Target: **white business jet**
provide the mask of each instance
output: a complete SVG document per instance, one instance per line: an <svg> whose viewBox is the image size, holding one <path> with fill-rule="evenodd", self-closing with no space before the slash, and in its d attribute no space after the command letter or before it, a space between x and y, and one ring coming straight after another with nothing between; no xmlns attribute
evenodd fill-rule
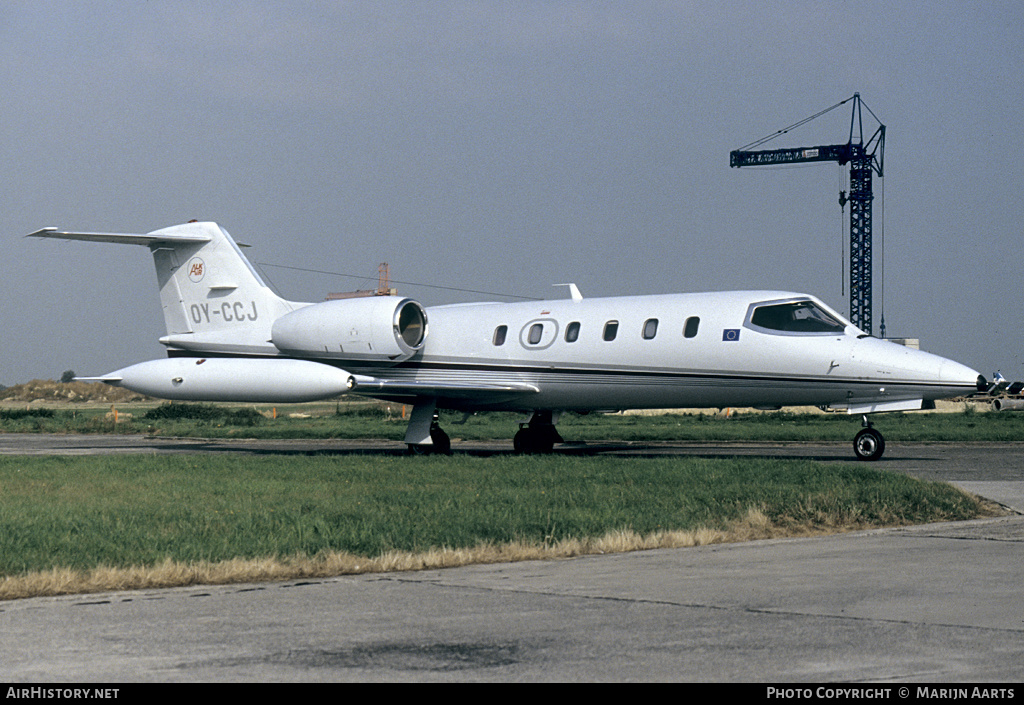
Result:
<svg viewBox="0 0 1024 705"><path fill-rule="evenodd" d="M976 392L982 380L977 372L956 362L868 336L811 295L777 291L745 291L597 298L585 298L570 284L570 298L519 303L473 303L426 308L412 299L384 296L301 303L284 300L268 287L227 232L213 222L192 222L144 234L90 233L43 229L30 236L146 246L154 257L167 332L159 341L168 348L168 358L134 364L101 377L88 378L162 399L278 403L311 401L349 393L409 404L413 407L405 438L411 452L450 452L450 440L438 423L438 410L511 410L533 414L514 436L514 447L520 452L548 452L561 440L555 425L561 413L645 408L750 407L766 409L792 405L813 405L857 414L930 408L935 400ZM853 443L857 458L874 461L884 453L884 438L866 421Z"/></svg>

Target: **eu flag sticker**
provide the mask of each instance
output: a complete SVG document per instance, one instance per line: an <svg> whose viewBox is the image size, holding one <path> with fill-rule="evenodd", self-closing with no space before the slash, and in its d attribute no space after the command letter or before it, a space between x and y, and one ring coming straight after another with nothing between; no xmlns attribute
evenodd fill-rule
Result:
<svg viewBox="0 0 1024 705"><path fill-rule="evenodd" d="M740 334L740 329L724 329L722 341L738 341Z"/></svg>

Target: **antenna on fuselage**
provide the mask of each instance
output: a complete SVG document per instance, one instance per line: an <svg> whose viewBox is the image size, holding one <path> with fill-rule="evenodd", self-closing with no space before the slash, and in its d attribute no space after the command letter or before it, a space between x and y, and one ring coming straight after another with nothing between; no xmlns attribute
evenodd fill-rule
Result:
<svg viewBox="0 0 1024 705"><path fill-rule="evenodd" d="M564 283L552 285L555 286L565 286L569 288L571 297L573 301L582 301L583 297L579 289L575 283Z"/></svg>

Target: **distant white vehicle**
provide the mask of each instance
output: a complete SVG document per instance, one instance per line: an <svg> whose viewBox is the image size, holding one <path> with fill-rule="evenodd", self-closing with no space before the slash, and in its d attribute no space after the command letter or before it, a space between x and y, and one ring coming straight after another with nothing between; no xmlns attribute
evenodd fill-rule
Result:
<svg viewBox="0 0 1024 705"><path fill-rule="evenodd" d="M978 372L951 360L870 337L813 296L781 291L740 291L600 298L586 298L571 284L571 298L517 303L480 303L425 307L412 299L383 296L303 303L284 300L267 286L225 230L212 222L193 222L143 234L89 233L42 229L30 236L148 246L154 257L167 332L159 341L168 348L168 358L139 363L100 377L88 378L160 398L199 401L298 402L332 397L345 392L410 404L413 408L405 440L412 452L450 452L450 440L438 424L438 410L515 410L532 414L515 435L514 447L523 452L549 452L561 439L554 425L562 412L651 408L820 406L855 414L920 409L938 399L974 392L983 381ZM884 452L884 438L865 419L865 427L853 440L859 459L876 460Z"/></svg>

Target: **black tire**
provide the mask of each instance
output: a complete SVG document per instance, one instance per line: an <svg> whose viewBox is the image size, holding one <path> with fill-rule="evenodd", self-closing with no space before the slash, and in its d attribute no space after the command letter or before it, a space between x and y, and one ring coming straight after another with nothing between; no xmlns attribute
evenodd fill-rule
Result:
<svg viewBox="0 0 1024 705"><path fill-rule="evenodd" d="M513 446L515 452L521 454L530 452L530 442L529 444L530 433L527 428L522 428L513 436Z"/></svg>
<svg viewBox="0 0 1024 705"><path fill-rule="evenodd" d="M513 439L514 449L516 453L525 454L547 454L552 452L555 441L554 434L547 432L543 429L539 430L535 428L526 427L520 429L515 435Z"/></svg>
<svg viewBox="0 0 1024 705"><path fill-rule="evenodd" d="M433 446L433 454L451 455L451 444L449 436L440 428L435 427L430 430L430 434Z"/></svg>
<svg viewBox="0 0 1024 705"><path fill-rule="evenodd" d="M856 436L853 443L855 454L858 460L867 461L876 461L882 457L885 449L885 442L882 434L873 428L864 428Z"/></svg>

